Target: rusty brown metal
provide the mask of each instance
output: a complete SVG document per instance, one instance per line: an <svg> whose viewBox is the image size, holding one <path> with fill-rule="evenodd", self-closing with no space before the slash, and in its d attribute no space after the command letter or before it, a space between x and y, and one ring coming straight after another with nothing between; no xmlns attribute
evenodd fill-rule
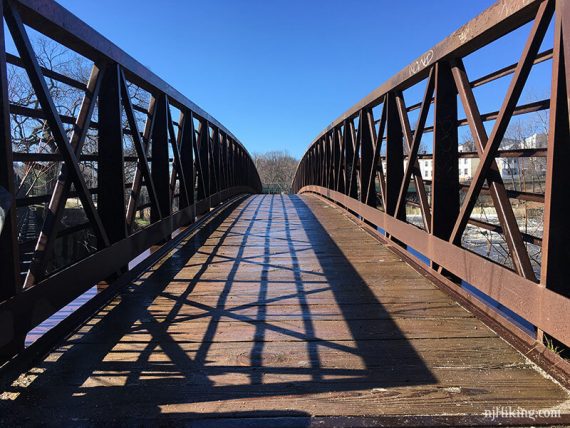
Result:
<svg viewBox="0 0 570 428"><path fill-rule="evenodd" d="M523 243L513 211L495 159L488 166L487 180L492 198L501 224L505 233L505 237L518 271L528 278L535 279L530 260ZM483 156L488 142L487 134L482 121L462 63L458 61L452 68L454 79L463 105L479 156Z"/></svg>
<svg viewBox="0 0 570 428"><path fill-rule="evenodd" d="M455 283L459 290L464 281L512 311L536 327L539 334L532 340L542 340L541 331L570 347L568 269L570 257L570 229L566 219L569 209L568 178L569 146L563 142L570 140L570 124L568 119L570 42L566 41L564 29L570 21L570 9L564 1L537 0L527 2L499 1L418 59L348 110L317 136L300 162L293 184L294 191L316 193L333 201L371 225L383 230L390 243L405 251L409 248L427 258L429 273ZM386 141L386 147L373 162L380 185L375 189L384 206L380 209L367 205L366 199L313 180L312 169L323 168L314 152L319 140L332 129L345 128L358 117L360 122L371 109L382 104L382 117L374 117L374 123L382 129L375 138L377 149ZM463 63L464 57L530 22L527 42L517 62L470 81ZM501 149L501 145L509 122L516 115L551 109L547 148ZM507 186L500 174L497 158L546 157L546 190L544 194ZM462 242L467 224L501 235L506 243L508 262L499 262L470 251ZM519 100L532 66L551 60L553 67L551 98L521 105ZM486 85L500 78L511 78L511 83L498 111L480 112L472 88ZM543 236L523 230L513 208L513 201L527 201L533 208L544 206L545 226ZM497 212L498 224L472 216L473 207L482 195ZM458 161L467 158L480 159L472 182L459 182ZM428 83L422 101L406 107L402 93L426 78ZM475 152L459 151L458 130L460 126L468 126L475 144ZM423 218L423 230L407 221L405 204L420 208ZM368 166L365 159L346 175L368 184ZM417 143L426 132L433 132L433 151L423 154L417 153ZM554 46L540 49L554 14L556 16ZM431 160L433 167L433 178L421 177L418 161ZM420 109L417 126L412 130L408 120L409 111ZM541 248L542 261L531 260L529 245ZM424 116L433 104L433 123L426 124ZM484 123L491 120L496 121L488 137ZM467 117L458 118L458 98Z"/></svg>
<svg viewBox="0 0 570 428"><path fill-rule="evenodd" d="M7 81L7 73L4 26L0 30L0 82L0 186L3 190L3 224L0 231L0 300L8 299L20 292L21 285L19 268L20 258L17 237L17 228L15 188L11 135L9 101ZM0 1L0 8L4 9L6 1ZM24 343L15 345L17 351Z"/></svg>
<svg viewBox="0 0 570 428"><path fill-rule="evenodd" d="M498 302L504 305L564 343L570 343L570 315L568 298L545 288L499 265L426 232L414 226L338 192L318 186L304 186L299 193L315 193L325 197L343 206L360 216L366 221L379 227L398 240L404 242L415 250L463 280L476 287ZM549 311L543 311L542 307L547 307Z"/></svg>
<svg viewBox="0 0 570 428"><path fill-rule="evenodd" d="M176 229L194 223L197 214L203 214L241 193L261 192L261 182L250 155L236 137L214 118L62 7L50 0L5 0L0 3L2 12L19 55L8 54L3 42L0 60L1 107L4 139L0 147L0 186L6 189L10 205L0 239L0 363L20 352L27 332L98 282L112 278L125 270L130 261L151 246L165 242ZM40 65L27 32L29 27L94 63L88 83L83 83ZM14 159L10 131L10 113L45 121L57 147L52 153L20 153ZM16 197L13 174L15 161L53 163L60 174L52 194ZM55 253L57 240L77 232L94 233L98 241L86 258L78 261L71 256L56 270L47 267ZM7 93L7 61L27 74L38 99L38 107L30 108L11 103ZM50 203L38 237L19 239L16 228L16 209ZM45 77L84 92L83 101L76 116L59 114ZM79 198L89 221L66 227L61 222L69 197ZM96 188L87 187L83 161L97 163ZM132 85L148 94L147 106L133 101L130 89ZM150 208L150 224L143 228L135 228L135 216ZM97 139L96 152L82 153L87 135ZM135 162L137 166L131 183L124 178L126 162ZM131 136L136 156L124 152L124 136ZM141 134L135 113L143 113L146 123ZM200 140L196 141L194 119L202 122ZM178 124L172 121L171 108L179 109L181 116ZM97 123L92 119L96 105L99 105ZM24 253L33 255L21 263L20 256ZM178 186L170 192L171 177ZM63 124L73 126L70 136ZM148 200L141 199L146 190Z"/></svg>
<svg viewBox="0 0 570 428"><path fill-rule="evenodd" d="M457 90L454 85L450 64L446 62L438 62L435 67L435 100L434 105L433 164L433 178L431 184L431 202L432 216L431 233L443 239L449 239L455 219L459 213L460 195L458 168L449 167L458 164L458 139L457 114Z"/></svg>
<svg viewBox="0 0 570 428"><path fill-rule="evenodd" d="M510 119L522 92L532 65L543 39L554 12L554 2L547 0L542 3L539 10L532 29L504 100L500 111L488 141L483 152L476 172L463 203L461 210L451 235L450 241L457 243L463 233L469 217L475 205L477 196L486 178L507 128ZM533 276L531 268L521 260L519 265L517 265L517 269ZM518 251L524 251L520 247Z"/></svg>
<svg viewBox="0 0 570 428"><path fill-rule="evenodd" d="M428 232L431 228L431 212L423 179L418 163L417 156L427 117L434 89L434 73L432 68L429 75L417 124L412 137L407 111L405 107L403 95L399 92L396 96L397 105L406 143L407 155L407 163L405 167L404 174L401 184L396 205L396 211L399 215L405 208L405 198L412 175L419 196L424 226Z"/></svg>
<svg viewBox="0 0 570 428"><path fill-rule="evenodd" d="M570 108L568 102L570 94L570 41L568 37L570 30L570 7L566 1L556 1L556 14L553 69L551 92L550 117L548 141L546 192L545 196L543 246L541 284L570 298L570 289L568 280L570 253L570 230L567 213L570 208L570 193L569 178L570 170L567 163L570 159L570 125L569 116Z"/></svg>

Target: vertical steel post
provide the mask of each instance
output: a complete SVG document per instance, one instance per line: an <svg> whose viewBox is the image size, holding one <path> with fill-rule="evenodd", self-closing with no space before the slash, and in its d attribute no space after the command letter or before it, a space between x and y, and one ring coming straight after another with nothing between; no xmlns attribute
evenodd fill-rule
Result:
<svg viewBox="0 0 570 428"><path fill-rule="evenodd" d="M220 185L220 136L219 129L216 127L214 127L213 132L213 138L211 147L212 159L212 175L213 177L211 194L214 194L221 190Z"/></svg>
<svg viewBox="0 0 570 428"><path fill-rule="evenodd" d="M227 138L228 138L226 134L220 132L220 189L227 189L227 174L228 170L227 159Z"/></svg>
<svg viewBox="0 0 570 428"><path fill-rule="evenodd" d="M125 192L123 140L121 88L121 71L118 64L114 63L106 66L98 99L98 119L99 123L98 132L98 184L97 207L100 217L111 244L124 239L127 235ZM99 248L105 247L104 243L99 242Z"/></svg>
<svg viewBox="0 0 570 428"><path fill-rule="evenodd" d="M339 125L336 130L336 134L338 150L338 164L337 175L338 173L337 182L337 191L341 193L345 194L346 190L345 181L346 175L345 148L343 134Z"/></svg>
<svg viewBox="0 0 570 428"><path fill-rule="evenodd" d="M358 196L357 191L356 174L355 155L353 133L353 120L345 120L344 123L343 143L345 151L345 172L346 194L351 197L356 199Z"/></svg>
<svg viewBox="0 0 570 428"><path fill-rule="evenodd" d="M570 148L570 129L568 97L570 97L570 6L566 0L557 0L556 5L556 13L553 68L550 105L550 118L547 157L547 170L545 194L544 225L542 252L541 284L550 289L566 296L570 296L570 287L568 281L570 274L570 228L568 224L568 212L570 212Z"/></svg>
<svg viewBox="0 0 570 428"><path fill-rule="evenodd" d="M203 200L210 196L210 164L209 147L210 141L209 130L210 128L207 120L203 120L200 129L199 153L200 173L198 189L198 200Z"/></svg>
<svg viewBox="0 0 570 428"><path fill-rule="evenodd" d="M234 142L231 138L228 143L228 160L229 174L230 186L235 186L236 184L235 167L235 144Z"/></svg>
<svg viewBox="0 0 570 428"><path fill-rule="evenodd" d="M374 175L374 144L372 131L373 123L371 123L371 110L361 110L359 122L360 157L360 201L371 206L376 206L376 195Z"/></svg>
<svg viewBox="0 0 570 428"><path fill-rule="evenodd" d="M183 172L185 176L185 180L187 187L187 195L182 192L180 198L181 204L181 208L185 208L193 204L195 199L195 184L193 146L195 135L193 115L191 111L184 111L181 123L182 128L180 131L182 134L180 149L180 157L181 163L184 167Z"/></svg>
<svg viewBox="0 0 570 428"><path fill-rule="evenodd" d="M155 119L151 139L151 152L152 156L151 167L151 173L157 195L160 212L158 210L151 208L151 223L160 220L160 213L164 217L170 216L171 212L169 165L169 153L168 149L169 145L168 124L168 102L165 94L161 94L156 98L155 115Z"/></svg>
<svg viewBox="0 0 570 428"><path fill-rule="evenodd" d="M396 217L396 208L401 184L404 175L403 160L403 133L395 97L394 93L388 93L386 99L387 118L386 119L386 135L387 139L386 146L386 213Z"/></svg>
<svg viewBox="0 0 570 428"><path fill-rule="evenodd" d="M446 62L439 62L435 66L434 130L433 135L433 174L432 178L431 199L432 214L431 221L431 233L442 239L448 240L451 235L455 221L459 213L460 205L460 195L458 165L458 138L457 115L457 93L450 65Z"/></svg>
<svg viewBox="0 0 570 428"><path fill-rule="evenodd" d="M18 245L16 211L15 188L15 180L13 164L12 146L10 122L5 44L4 27L0 28L0 137L0 186L6 190L8 202L5 202L6 210L3 228L0 232L0 302L15 295L20 289L19 245ZM6 1L0 0L0 6L3 12Z"/></svg>

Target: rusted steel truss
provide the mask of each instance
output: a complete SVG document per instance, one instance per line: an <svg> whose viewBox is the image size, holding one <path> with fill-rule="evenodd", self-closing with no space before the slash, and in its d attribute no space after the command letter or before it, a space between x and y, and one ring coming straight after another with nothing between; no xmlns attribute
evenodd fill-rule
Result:
<svg viewBox="0 0 570 428"><path fill-rule="evenodd" d="M429 259L429 270L459 284L464 280L537 327L537 340L545 333L570 347L570 184L570 126L569 122L570 32L570 6L566 0L501 0L413 62L334 121L311 144L300 163L293 182L293 191L318 193L346 208L369 224L383 229L388 239L405 248L411 247ZM518 62L471 81L463 63L464 58L525 24L529 24L528 36ZM545 194L507 189L499 171L497 159L508 157L546 157ZM502 150L500 146L513 116L549 109L547 148ZM462 241L468 224L502 234L511 262L500 264L466 249ZM524 104L518 103L533 65L551 60L552 80L550 99ZM518 200L544 204L544 224L542 236L533 236L521 231L511 203ZM504 77L511 79L499 111L481 113L472 89ZM493 224L471 217L480 195L489 195L499 223ZM477 157L479 161L470 182L459 182L458 160ZM425 88L422 100L410 106L405 105L404 91L423 81ZM459 151L458 128L467 125L473 139L475 151ZM410 224L405 217L407 204L421 209L422 227ZM540 269L532 267L528 244L541 247ZM419 154L420 141L428 132L433 134L433 149L428 153ZM548 29L554 21L554 44L551 49L540 51ZM431 159L433 172L429 180L422 176L418 161ZM409 113L419 109L414 129L410 126ZM489 135L484 124L494 120ZM464 110L465 118L458 117L459 105ZM415 192L415 200L409 200L411 186ZM431 123L426 123L431 110Z"/></svg>
<svg viewBox="0 0 570 428"><path fill-rule="evenodd" d="M22 349L27 332L100 281L111 280L126 269L130 261L152 246L167 240L176 229L188 225L217 205L240 193L261 192L261 182L250 156L238 139L218 121L66 10L50 0L0 0L0 8L18 55L7 53L5 45L6 35L1 32L0 67L0 183L4 221L0 236L0 362L15 355ZM27 31L27 26L93 63L90 79L84 83L41 65ZM57 149L51 153L14 153L11 135L11 114L44 119ZM60 172L51 194L22 197L16 195L14 162L55 162ZM85 258L51 272L47 268L59 237L89 228L97 240L96 248ZM9 99L7 63L25 71L37 100L37 109L16 105ZM82 91L84 95L76 117L60 115L46 82L48 78ZM45 203L45 215L38 237L24 243L17 230L17 208ZM69 197L79 198L88 222L66 229L61 222ZM81 165L86 160L97 163L97 188L88 188ZM135 103L129 89L131 84L150 94L146 107ZM82 151L89 132L96 135L98 152L84 155ZM150 223L143 228L134 228L136 214L150 209ZM124 154L123 143L125 134L131 137L136 156ZM125 162L137 163L131 183L125 181ZM22 265L24 246L31 247L31 257ZM147 118L143 128L137 121L137 113ZM171 116L173 108L181 113L176 123Z"/></svg>

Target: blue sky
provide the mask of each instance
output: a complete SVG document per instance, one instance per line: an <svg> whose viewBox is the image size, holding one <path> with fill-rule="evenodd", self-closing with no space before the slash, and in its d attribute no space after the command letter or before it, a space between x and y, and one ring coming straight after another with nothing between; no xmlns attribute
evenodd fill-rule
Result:
<svg viewBox="0 0 570 428"><path fill-rule="evenodd" d="M418 56L492 4L492 0L389 0L358 0L354 1L326 0L223 0L194 1L186 0L100 0L96 1L60 0L63 5L214 116L231 130L251 152L285 149L299 158L316 135L335 118ZM510 63L516 58L503 58L506 53L520 53L525 36L522 31L472 64L472 77ZM497 97L495 92L506 89L507 81L480 98L490 105ZM542 94L546 89L536 85L533 91ZM539 77L540 82L544 77L547 69Z"/></svg>

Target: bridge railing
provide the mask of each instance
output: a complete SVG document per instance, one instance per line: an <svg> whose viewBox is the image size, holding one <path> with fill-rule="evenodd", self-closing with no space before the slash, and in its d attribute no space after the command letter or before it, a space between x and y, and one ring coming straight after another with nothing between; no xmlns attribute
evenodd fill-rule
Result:
<svg viewBox="0 0 570 428"><path fill-rule="evenodd" d="M533 339L570 347L570 143L569 111L570 43L570 4L563 0L501 0L421 56L330 124L310 145L300 163L293 182L293 191L317 193L341 205L420 263L435 277L455 288L491 316L517 333L528 331ZM544 131L513 138L514 124L529 123L532 115L544 125ZM539 101L521 102L523 92L534 88L536 82L545 82L551 97ZM514 63L498 64L497 46L503 46L501 60L505 51L515 53ZM494 99L499 101L498 110L480 112L480 106ZM418 93L419 102L405 102L405 95ZM536 167L531 175L523 160ZM470 67L478 71L478 77L467 74ZM516 42L520 36L526 43L518 49ZM409 124L413 115L416 119L414 128ZM531 220L537 223L533 229L527 226ZM519 168L508 168L510 162Z"/></svg>
<svg viewBox="0 0 570 428"><path fill-rule="evenodd" d="M0 185L8 191L12 205L0 236L0 359L7 359L21 350L27 332L100 281L111 280L127 269L128 263L153 245L165 242L176 229L188 225L217 205L241 193L261 191L261 182L248 152L235 136L214 118L79 19L51 0L3 0L0 5L8 32L0 34L0 134ZM204 55L208 47L199 45Z"/></svg>

